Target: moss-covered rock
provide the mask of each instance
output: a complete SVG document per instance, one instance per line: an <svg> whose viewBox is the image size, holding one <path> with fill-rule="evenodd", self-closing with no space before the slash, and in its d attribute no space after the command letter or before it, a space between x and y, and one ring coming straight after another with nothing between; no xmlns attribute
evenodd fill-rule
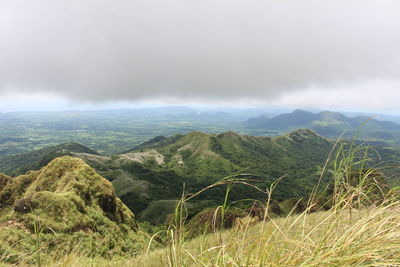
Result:
<svg viewBox="0 0 400 267"><path fill-rule="evenodd" d="M26 232L26 238L34 238L38 231L47 236L41 239L51 239L51 251L57 251L56 244L63 246L80 246L86 244L85 238L93 240L89 242L101 242L104 247L104 240L107 240L107 249L92 251L96 255L108 256L112 253L117 255L123 253L131 253L140 246L141 238L132 212L116 197L111 183L99 175L81 159L65 156L53 160L46 166L38 171L33 171L15 178L1 177L0 204L0 225L1 231L8 232L17 225ZM71 241L61 243L55 240L61 236ZM18 245L2 244L11 247L15 250ZM137 243L132 244L135 239Z"/></svg>

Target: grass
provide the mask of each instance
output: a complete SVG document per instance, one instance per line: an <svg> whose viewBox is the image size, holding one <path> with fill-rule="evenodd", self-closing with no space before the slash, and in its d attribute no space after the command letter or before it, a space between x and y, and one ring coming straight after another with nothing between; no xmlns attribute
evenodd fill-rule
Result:
<svg viewBox="0 0 400 267"><path fill-rule="evenodd" d="M315 200L309 202L307 209L297 216L290 213L287 217L274 218L269 215L268 207L273 186L269 190L264 218L261 222L254 225L254 220L248 217L238 223L231 230L218 230L212 234L206 234L188 241L179 240L179 246L173 241L168 247L150 252L124 262L126 266L165 266L396 266L400 265L400 202L392 193L385 193L373 171L364 169L367 159L364 153L368 148L354 147L347 151L340 147L335 162L335 193L332 197L333 207L328 211L321 211L314 213L309 213L316 204Z"/></svg>
<svg viewBox="0 0 400 267"><path fill-rule="evenodd" d="M215 233L201 235L191 240L186 239L176 233L175 229L170 229L169 236L171 240L168 246L143 253L136 257L117 261L106 261L98 259L91 262L92 266L221 266L396 266L400 265L400 202L392 199L376 205L367 206L355 209L342 203L337 205L330 210L313 213L304 212L300 214L272 219L267 213L266 220L254 224L253 218L246 217L229 230L221 230L217 229ZM70 255L56 263L49 263L48 266L86 266L89 259L80 257L72 259Z"/></svg>
<svg viewBox="0 0 400 267"><path fill-rule="evenodd" d="M77 255L69 255L57 262L48 262L46 266L90 266L119 266L243 266L395 266L400 264L400 202L395 202L390 204L358 210L354 210L351 217L346 209L328 211L309 214L305 212L299 215L292 215L284 218L272 219L266 222L261 222L255 225L251 225L251 220L246 224L239 225L231 229L200 236L189 241L184 241L178 246L172 244L166 248L157 249L134 258L115 261L108 261L100 259L90 259Z"/></svg>

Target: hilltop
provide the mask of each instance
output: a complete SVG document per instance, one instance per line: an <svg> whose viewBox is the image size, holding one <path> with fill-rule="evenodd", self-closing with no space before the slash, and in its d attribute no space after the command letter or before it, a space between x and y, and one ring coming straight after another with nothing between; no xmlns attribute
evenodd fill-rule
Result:
<svg viewBox="0 0 400 267"><path fill-rule="evenodd" d="M109 257L133 252L142 246L141 235L137 233L138 229L133 213L129 210L115 194L111 183L99 175L81 159L65 156L53 160L39 171L32 171L14 178L1 175L0 192L0 224L1 258L6 261L21 260L22 255L31 253L37 249L35 245L39 234L41 239L42 253L57 256L81 249L91 253L105 257ZM33 259L26 259L27 263ZM93 247L97 247L92 252Z"/></svg>

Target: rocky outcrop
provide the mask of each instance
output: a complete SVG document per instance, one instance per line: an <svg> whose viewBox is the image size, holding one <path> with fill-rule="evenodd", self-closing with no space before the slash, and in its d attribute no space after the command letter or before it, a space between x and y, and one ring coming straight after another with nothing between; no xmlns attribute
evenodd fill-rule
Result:
<svg viewBox="0 0 400 267"><path fill-rule="evenodd" d="M35 234L39 231L48 242L49 247L44 247L43 251L50 253L60 254L60 251L67 251L80 247L83 251L90 250L94 246L100 248L90 252L96 255L107 256L129 253L133 253L141 246L140 241L144 239L138 232L138 227L135 221L134 215L115 194L111 183L101 176L81 159L65 156L53 160L46 166L38 171L31 171L26 174L11 178L4 175L0 175L0 247L9 255L24 253L32 253L31 248L18 244L8 243L9 237L17 234L27 240L35 238Z"/></svg>

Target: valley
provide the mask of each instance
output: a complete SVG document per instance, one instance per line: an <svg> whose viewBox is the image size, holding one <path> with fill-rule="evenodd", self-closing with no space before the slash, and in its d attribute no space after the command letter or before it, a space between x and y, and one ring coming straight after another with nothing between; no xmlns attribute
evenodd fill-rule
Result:
<svg viewBox="0 0 400 267"><path fill-rule="evenodd" d="M313 130L317 133L328 138L336 139L344 133L346 138L351 138L357 134L366 141L383 142L398 146L400 133L399 117L376 114L346 115L336 112L327 111L316 113L300 110L289 111L285 109L261 108L199 109L184 107L163 107L151 108L93 111L36 112L30 113L16 112L0 113L0 157L27 152L49 146L69 142L73 142L81 144L109 156L122 153L130 147L139 145L157 136L170 136L176 134L186 134L193 131L198 131L210 133L220 133L231 131L241 134L264 136L279 136L301 128Z"/></svg>

